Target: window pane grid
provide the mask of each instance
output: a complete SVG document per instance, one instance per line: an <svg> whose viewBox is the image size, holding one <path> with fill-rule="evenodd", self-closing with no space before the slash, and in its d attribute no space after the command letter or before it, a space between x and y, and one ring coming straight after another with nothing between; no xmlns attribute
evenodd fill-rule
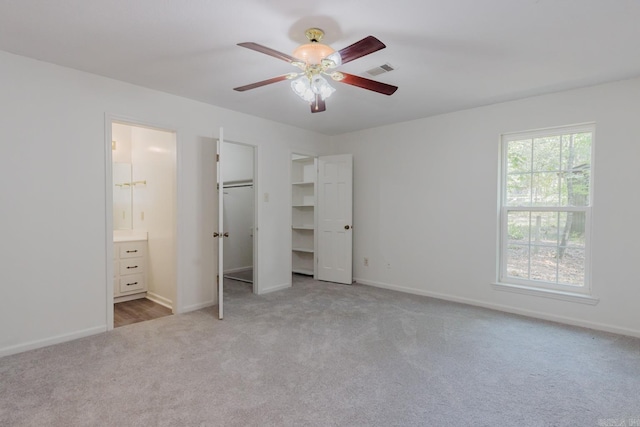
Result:
<svg viewBox="0 0 640 427"><path fill-rule="evenodd" d="M503 178L503 224L502 276L507 279L556 286L584 287L586 283L586 226L590 202L590 174L592 129L576 131L533 136L532 138L513 136L503 144L505 166Z"/></svg>
<svg viewBox="0 0 640 427"><path fill-rule="evenodd" d="M574 286L581 286L584 281L584 273L579 271L584 269L585 261L584 222L578 225L576 230L571 231L574 226L573 220L567 221L568 215L586 214L587 208L582 208L574 212L568 212L561 208L546 208L547 210L529 210L505 208L505 214L507 229L506 277Z"/></svg>

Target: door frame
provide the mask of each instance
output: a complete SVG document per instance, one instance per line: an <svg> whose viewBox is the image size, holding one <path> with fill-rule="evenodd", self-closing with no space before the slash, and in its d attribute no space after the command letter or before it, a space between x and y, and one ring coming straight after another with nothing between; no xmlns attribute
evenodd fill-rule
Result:
<svg viewBox="0 0 640 427"><path fill-rule="evenodd" d="M253 294L259 294L258 254L259 229L258 224L259 195L258 186L258 154L259 146L255 144L240 142L223 138L222 143L225 144L229 143L253 148L253 187L254 193L253 202L254 206L253 219L253 225L254 229L253 238L253 245L252 249L253 253L253 282L252 290ZM218 276L220 276L220 280L224 280L224 265L219 268ZM220 160L224 161L224 157Z"/></svg>
<svg viewBox="0 0 640 427"><path fill-rule="evenodd" d="M168 132L175 134L176 153L175 162L175 180L176 190L174 206L174 221L173 228L175 239L173 247L173 257L175 264L175 273L173 279L175 284L174 289L173 314L181 313L180 304L182 299L181 290L178 279L180 270L180 266L177 249L180 233L178 202L181 193L180 188L181 155L180 150L180 135L175 126L160 124L126 116L110 113L105 113L105 232L105 250L106 314L106 326L108 331L114 329L113 262L113 190L112 186L113 178L112 164L113 160L112 151L112 124L116 123Z"/></svg>

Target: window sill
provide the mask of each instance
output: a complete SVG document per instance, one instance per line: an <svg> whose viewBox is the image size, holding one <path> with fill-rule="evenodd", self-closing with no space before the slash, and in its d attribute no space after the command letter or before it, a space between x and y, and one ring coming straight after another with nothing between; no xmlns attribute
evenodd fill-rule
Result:
<svg viewBox="0 0 640 427"><path fill-rule="evenodd" d="M493 283L492 286L494 290L503 291L548 298L590 305L597 305L600 299L591 296L582 294L562 291L538 288L521 285L502 283Z"/></svg>

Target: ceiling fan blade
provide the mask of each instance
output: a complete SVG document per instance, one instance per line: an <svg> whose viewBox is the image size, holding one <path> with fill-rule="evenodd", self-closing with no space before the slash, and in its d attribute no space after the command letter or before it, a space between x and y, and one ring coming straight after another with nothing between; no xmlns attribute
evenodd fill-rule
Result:
<svg viewBox="0 0 640 427"><path fill-rule="evenodd" d="M313 113L322 112L326 110L326 106L325 102L318 93L315 96L315 101L311 103L311 112Z"/></svg>
<svg viewBox="0 0 640 427"><path fill-rule="evenodd" d="M263 53L290 63L298 60L291 56L259 44L251 42L245 42L243 43L238 43L238 46L244 47L255 51Z"/></svg>
<svg viewBox="0 0 640 427"><path fill-rule="evenodd" d="M386 45L376 38L372 36L369 36L351 45L340 50L339 53L343 64L344 64L377 51L386 47Z"/></svg>
<svg viewBox="0 0 640 427"><path fill-rule="evenodd" d="M239 91L241 92L260 87L267 85L285 80L290 79L290 74L287 74L279 76L273 78L257 82L243 86L234 88L235 91Z"/></svg>
<svg viewBox="0 0 640 427"><path fill-rule="evenodd" d="M392 95L399 87L372 80L354 75L342 72L341 74L345 77L340 80L336 80L336 81L347 84L370 90L379 93L387 95Z"/></svg>

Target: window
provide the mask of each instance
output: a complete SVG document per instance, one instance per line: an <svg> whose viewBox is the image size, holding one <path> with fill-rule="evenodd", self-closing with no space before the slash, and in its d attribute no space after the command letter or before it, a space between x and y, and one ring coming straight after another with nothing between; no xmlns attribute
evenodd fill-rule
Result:
<svg viewBox="0 0 640 427"><path fill-rule="evenodd" d="M586 125L533 132L503 135L502 142L501 227L499 282L576 293L589 294L589 242L592 178L592 151L595 129L593 125Z"/></svg>

